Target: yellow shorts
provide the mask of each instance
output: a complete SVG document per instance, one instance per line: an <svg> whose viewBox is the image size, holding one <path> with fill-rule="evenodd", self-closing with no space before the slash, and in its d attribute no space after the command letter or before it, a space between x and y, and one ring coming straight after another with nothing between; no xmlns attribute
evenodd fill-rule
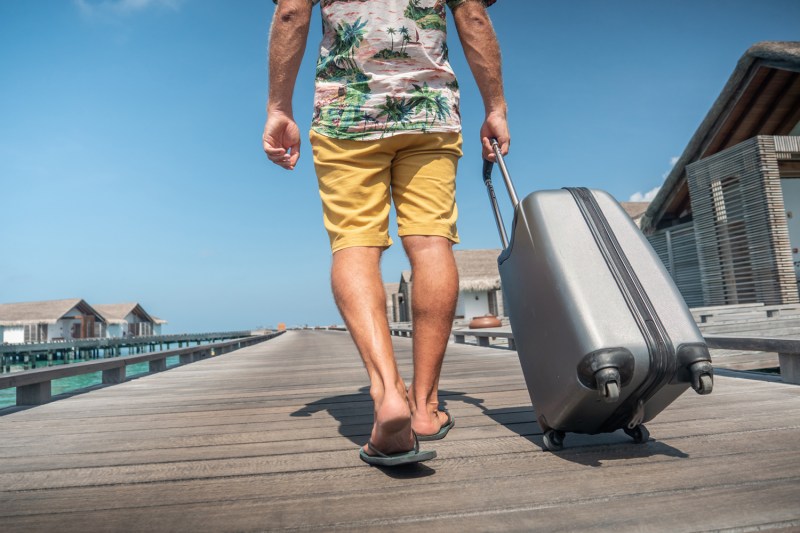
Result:
<svg viewBox="0 0 800 533"><path fill-rule="evenodd" d="M460 133L401 134L378 140L364 141L336 139L311 131L310 138L323 208L324 225L329 235L332 252L355 246L389 247L392 243L388 233L389 217L392 199L395 205L399 236L416 235L442 236L455 243L459 242L456 225L455 180L458 160L462 154Z"/></svg>

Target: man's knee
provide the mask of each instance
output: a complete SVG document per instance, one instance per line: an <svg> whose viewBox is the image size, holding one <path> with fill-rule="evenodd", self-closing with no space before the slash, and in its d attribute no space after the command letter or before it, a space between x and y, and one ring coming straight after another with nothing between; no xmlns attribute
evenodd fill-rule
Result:
<svg viewBox="0 0 800 533"><path fill-rule="evenodd" d="M440 253L452 255L452 247L454 243L449 239L445 237L432 235L410 235L401 237L404 248L409 256L413 254L424 252L429 252Z"/></svg>

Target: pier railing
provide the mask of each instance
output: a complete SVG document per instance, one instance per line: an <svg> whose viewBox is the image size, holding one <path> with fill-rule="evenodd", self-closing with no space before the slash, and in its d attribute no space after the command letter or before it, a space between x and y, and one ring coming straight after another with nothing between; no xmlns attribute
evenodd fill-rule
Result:
<svg viewBox="0 0 800 533"><path fill-rule="evenodd" d="M179 356L179 365L188 364L207 357L216 356L268 340L284 332L275 332L270 334L244 337L236 340L135 355L112 357L96 360L12 373L0 376L0 389L16 387L16 406L39 405L50 402L52 398L51 389L52 380L102 371L102 384L119 384L126 380L126 368L130 365L147 362L151 373L167 370L167 358Z"/></svg>
<svg viewBox="0 0 800 533"><path fill-rule="evenodd" d="M758 352L778 353L781 377L785 383L800 384L800 338L787 338L739 336L703 335L709 348ZM513 335L509 328L496 329L492 328L483 329L452 329L452 335L456 344L465 344L468 337L474 338L477 345L482 346L491 346L490 340L499 338L506 339L508 348L515 351L516 347ZM391 326L390 331L392 336L412 337L412 328L408 326Z"/></svg>
<svg viewBox="0 0 800 533"><path fill-rule="evenodd" d="M57 340L41 343L6 343L0 344L0 355L12 354L19 355L33 353L41 353L74 350L103 349L117 350L122 347L149 345L153 346L162 345L179 344L193 342L210 342L251 336L252 332L248 330L238 331L203 333L172 334L164 335L119 337L76 339Z"/></svg>

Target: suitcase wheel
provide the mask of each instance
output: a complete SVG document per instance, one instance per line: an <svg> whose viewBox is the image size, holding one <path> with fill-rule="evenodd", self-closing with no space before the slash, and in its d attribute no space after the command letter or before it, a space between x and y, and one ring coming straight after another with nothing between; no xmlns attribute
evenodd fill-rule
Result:
<svg viewBox="0 0 800 533"><path fill-rule="evenodd" d="M544 432L543 438L545 449L552 452L559 451L563 449L563 444L565 436L565 432L551 429Z"/></svg>
<svg viewBox="0 0 800 533"><path fill-rule="evenodd" d="M621 379L619 369L612 367L604 368L598 371L594 375L598 392L602 400L608 403L616 403L619 399L619 391Z"/></svg>
<svg viewBox="0 0 800 533"><path fill-rule="evenodd" d="M691 364L688 368L691 378L691 386L697 393L703 395L711 393L713 388L713 368L709 360L701 360Z"/></svg>
<svg viewBox="0 0 800 533"><path fill-rule="evenodd" d="M605 384L605 394L602 395L604 401L610 403L614 403L618 401L619 397L619 387L617 381L612 381Z"/></svg>
<svg viewBox="0 0 800 533"><path fill-rule="evenodd" d="M650 436L649 432L645 426L640 424L632 428L624 428L625 433L633 439L637 443L643 443L648 441Z"/></svg>
<svg viewBox="0 0 800 533"><path fill-rule="evenodd" d="M713 387L713 377L708 374L704 374L699 376L698 383L699 386L695 389L697 393L703 395L708 394L712 391Z"/></svg>

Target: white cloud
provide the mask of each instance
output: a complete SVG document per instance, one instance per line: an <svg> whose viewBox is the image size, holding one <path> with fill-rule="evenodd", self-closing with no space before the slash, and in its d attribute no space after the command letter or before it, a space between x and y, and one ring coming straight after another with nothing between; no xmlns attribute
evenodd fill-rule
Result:
<svg viewBox="0 0 800 533"><path fill-rule="evenodd" d="M184 0L77 0L73 0L82 13L89 16L100 15L125 15L146 10L150 8L164 8L177 11Z"/></svg>
<svg viewBox="0 0 800 533"><path fill-rule="evenodd" d="M658 186L645 193L637 192L632 195L629 200L631 202L648 202L652 201L662 186Z"/></svg>
<svg viewBox="0 0 800 533"><path fill-rule="evenodd" d="M653 200L661 188L661 185L660 185L646 192L637 192L631 195L629 202L649 202ZM670 173L672 169L679 159L678 155L670 158L669 167L661 176L662 182L665 180Z"/></svg>

